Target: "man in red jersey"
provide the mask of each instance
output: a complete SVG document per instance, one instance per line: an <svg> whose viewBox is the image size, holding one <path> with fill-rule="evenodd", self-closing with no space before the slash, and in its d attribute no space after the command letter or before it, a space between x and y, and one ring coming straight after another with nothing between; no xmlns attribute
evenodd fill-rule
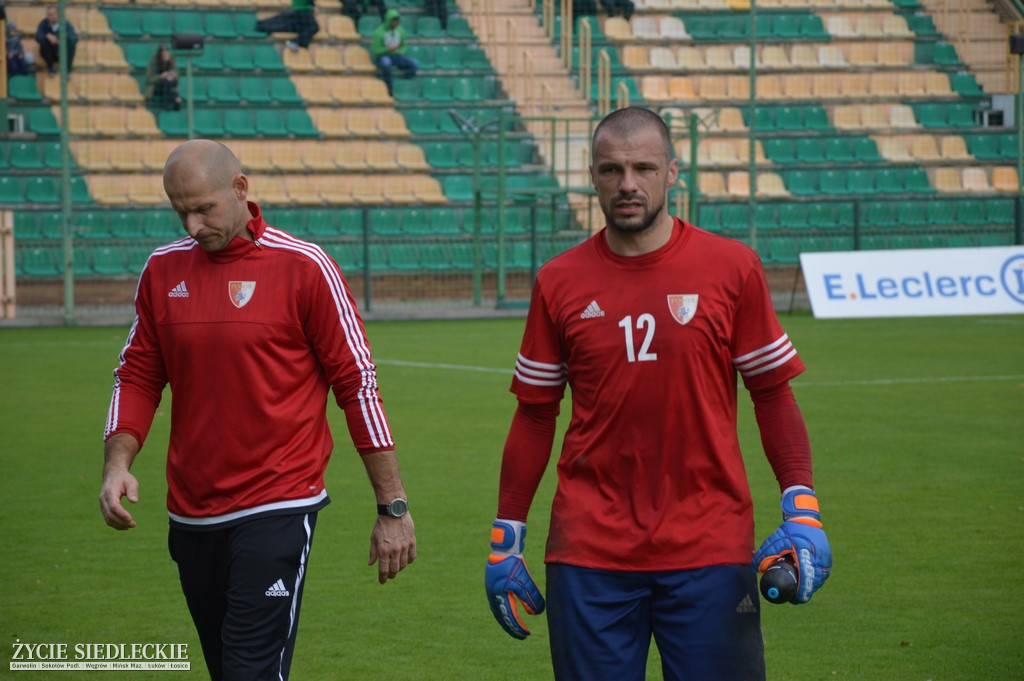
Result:
<svg viewBox="0 0 1024 681"><path fill-rule="evenodd" d="M485 580L492 613L510 635L523 639L529 632L516 607L521 602L530 615L544 611L545 601L521 559L528 511L551 454L559 405L567 385L571 386L572 416L562 447L546 552L547 607L553 665L556 679L643 679L652 634L659 648L665 679L765 679L756 573L784 555L799 565L799 587L793 603L805 603L830 574L831 556L812 489L811 453L805 424L788 383L805 368L776 317L758 255L741 243L709 233L667 214L666 198L678 175L668 131L660 117L645 109L627 108L608 115L593 132L591 174L607 227L582 244L549 261L538 274L511 388L519 401L503 453L497 514ZM737 437L737 372L751 394L765 452L782 490L783 523L753 557L753 507Z"/></svg>
<svg viewBox="0 0 1024 681"><path fill-rule="evenodd" d="M287 679L295 641L305 573L318 511L329 503L323 476L334 445L324 410L329 389L344 412L352 441L366 468L377 499L378 517L371 533L369 563L377 562L382 585L416 558L415 533L363 325L338 265L319 248L264 223L258 205L247 200L249 185L236 157L224 145L208 140L191 140L174 149L164 168L164 188L189 237L154 250L141 274L136 293L136 317L119 360L107 423L100 507L107 525L124 531L137 525L121 500L139 501L138 483L129 468L144 443L166 384L173 394L167 466L170 554L177 564L183 589L212 679Z"/></svg>

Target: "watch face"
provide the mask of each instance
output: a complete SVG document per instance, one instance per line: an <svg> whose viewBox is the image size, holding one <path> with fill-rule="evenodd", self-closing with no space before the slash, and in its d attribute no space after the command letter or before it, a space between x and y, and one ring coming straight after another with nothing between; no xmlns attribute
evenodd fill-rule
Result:
<svg viewBox="0 0 1024 681"><path fill-rule="evenodd" d="M395 499L388 504L388 508L390 515L397 517L404 516L408 509L408 503L403 499Z"/></svg>

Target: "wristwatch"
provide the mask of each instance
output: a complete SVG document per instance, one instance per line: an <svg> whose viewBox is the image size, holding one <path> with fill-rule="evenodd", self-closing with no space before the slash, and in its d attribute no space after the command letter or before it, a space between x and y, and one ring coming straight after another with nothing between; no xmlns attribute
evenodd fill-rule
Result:
<svg viewBox="0 0 1024 681"><path fill-rule="evenodd" d="M408 504L407 500L401 498L397 498L386 504L377 504L378 515L400 518L408 512Z"/></svg>

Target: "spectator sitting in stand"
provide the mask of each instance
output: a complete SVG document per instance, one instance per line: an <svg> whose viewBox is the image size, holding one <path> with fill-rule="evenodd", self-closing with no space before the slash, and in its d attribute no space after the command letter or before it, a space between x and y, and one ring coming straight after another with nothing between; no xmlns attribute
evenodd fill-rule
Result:
<svg viewBox="0 0 1024 681"><path fill-rule="evenodd" d="M167 110L181 110L182 98L178 95L178 74L173 56L166 46L160 45L147 65L146 75L145 98L156 107Z"/></svg>
<svg viewBox="0 0 1024 681"><path fill-rule="evenodd" d="M20 32L17 27L13 22L8 21L6 25L6 42L7 74L9 78L15 75L28 75L30 72L30 66L34 60L34 54L26 53L24 46L22 42Z"/></svg>
<svg viewBox="0 0 1024 681"><path fill-rule="evenodd" d="M285 44L291 51L296 51L300 48L308 48L309 44L320 28L314 14L314 0L291 0L291 10L280 13L257 22L256 29L266 33L285 32L296 32L295 40L286 40Z"/></svg>
<svg viewBox="0 0 1024 681"><path fill-rule="evenodd" d="M381 78L385 83L390 94L393 94L392 81L392 68L397 67L403 70L406 78L413 78L416 74L419 64L415 59L405 56L406 43L404 29L400 24L400 12L396 9L389 9L386 14L384 22L376 28L372 36L371 50L373 58L379 69Z"/></svg>
<svg viewBox="0 0 1024 681"><path fill-rule="evenodd" d="M46 13L44 19L40 21L36 31L35 38L39 45L39 56L43 62L39 64L39 71L37 75L37 85L40 93L44 92L44 78L43 65L50 76L56 75L59 65L59 36L60 24L56 6L51 5L46 7ZM67 33L67 73L71 73L78 37L70 21L65 21Z"/></svg>
<svg viewBox="0 0 1024 681"><path fill-rule="evenodd" d="M361 15L369 8L376 7L378 13L382 22L384 21L387 10L385 0L340 0L342 7L342 13L351 17L353 21L357 23Z"/></svg>
<svg viewBox="0 0 1024 681"><path fill-rule="evenodd" d="M631 17L635 10L635 3L631 0L600 0L609 17L614 17L620 14L628 21Z"/></svg>

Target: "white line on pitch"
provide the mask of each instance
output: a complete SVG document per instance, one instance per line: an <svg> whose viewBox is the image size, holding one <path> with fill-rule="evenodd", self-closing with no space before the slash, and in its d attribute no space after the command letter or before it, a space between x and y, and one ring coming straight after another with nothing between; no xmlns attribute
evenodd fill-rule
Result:
<svg viewBox="0 0 1024 681"><path fill-rule="evenodd" d="M1024 375L996 375L992 376L961 376L885 379L873 379L842 381L793 381L793 387L830 387L888 385L939 383L956 382L1013 381L1024 380ZM510 375L512 370L459 364L422 362L388 359L377 359L375 363L420 368L453 370Z"/></svg>

